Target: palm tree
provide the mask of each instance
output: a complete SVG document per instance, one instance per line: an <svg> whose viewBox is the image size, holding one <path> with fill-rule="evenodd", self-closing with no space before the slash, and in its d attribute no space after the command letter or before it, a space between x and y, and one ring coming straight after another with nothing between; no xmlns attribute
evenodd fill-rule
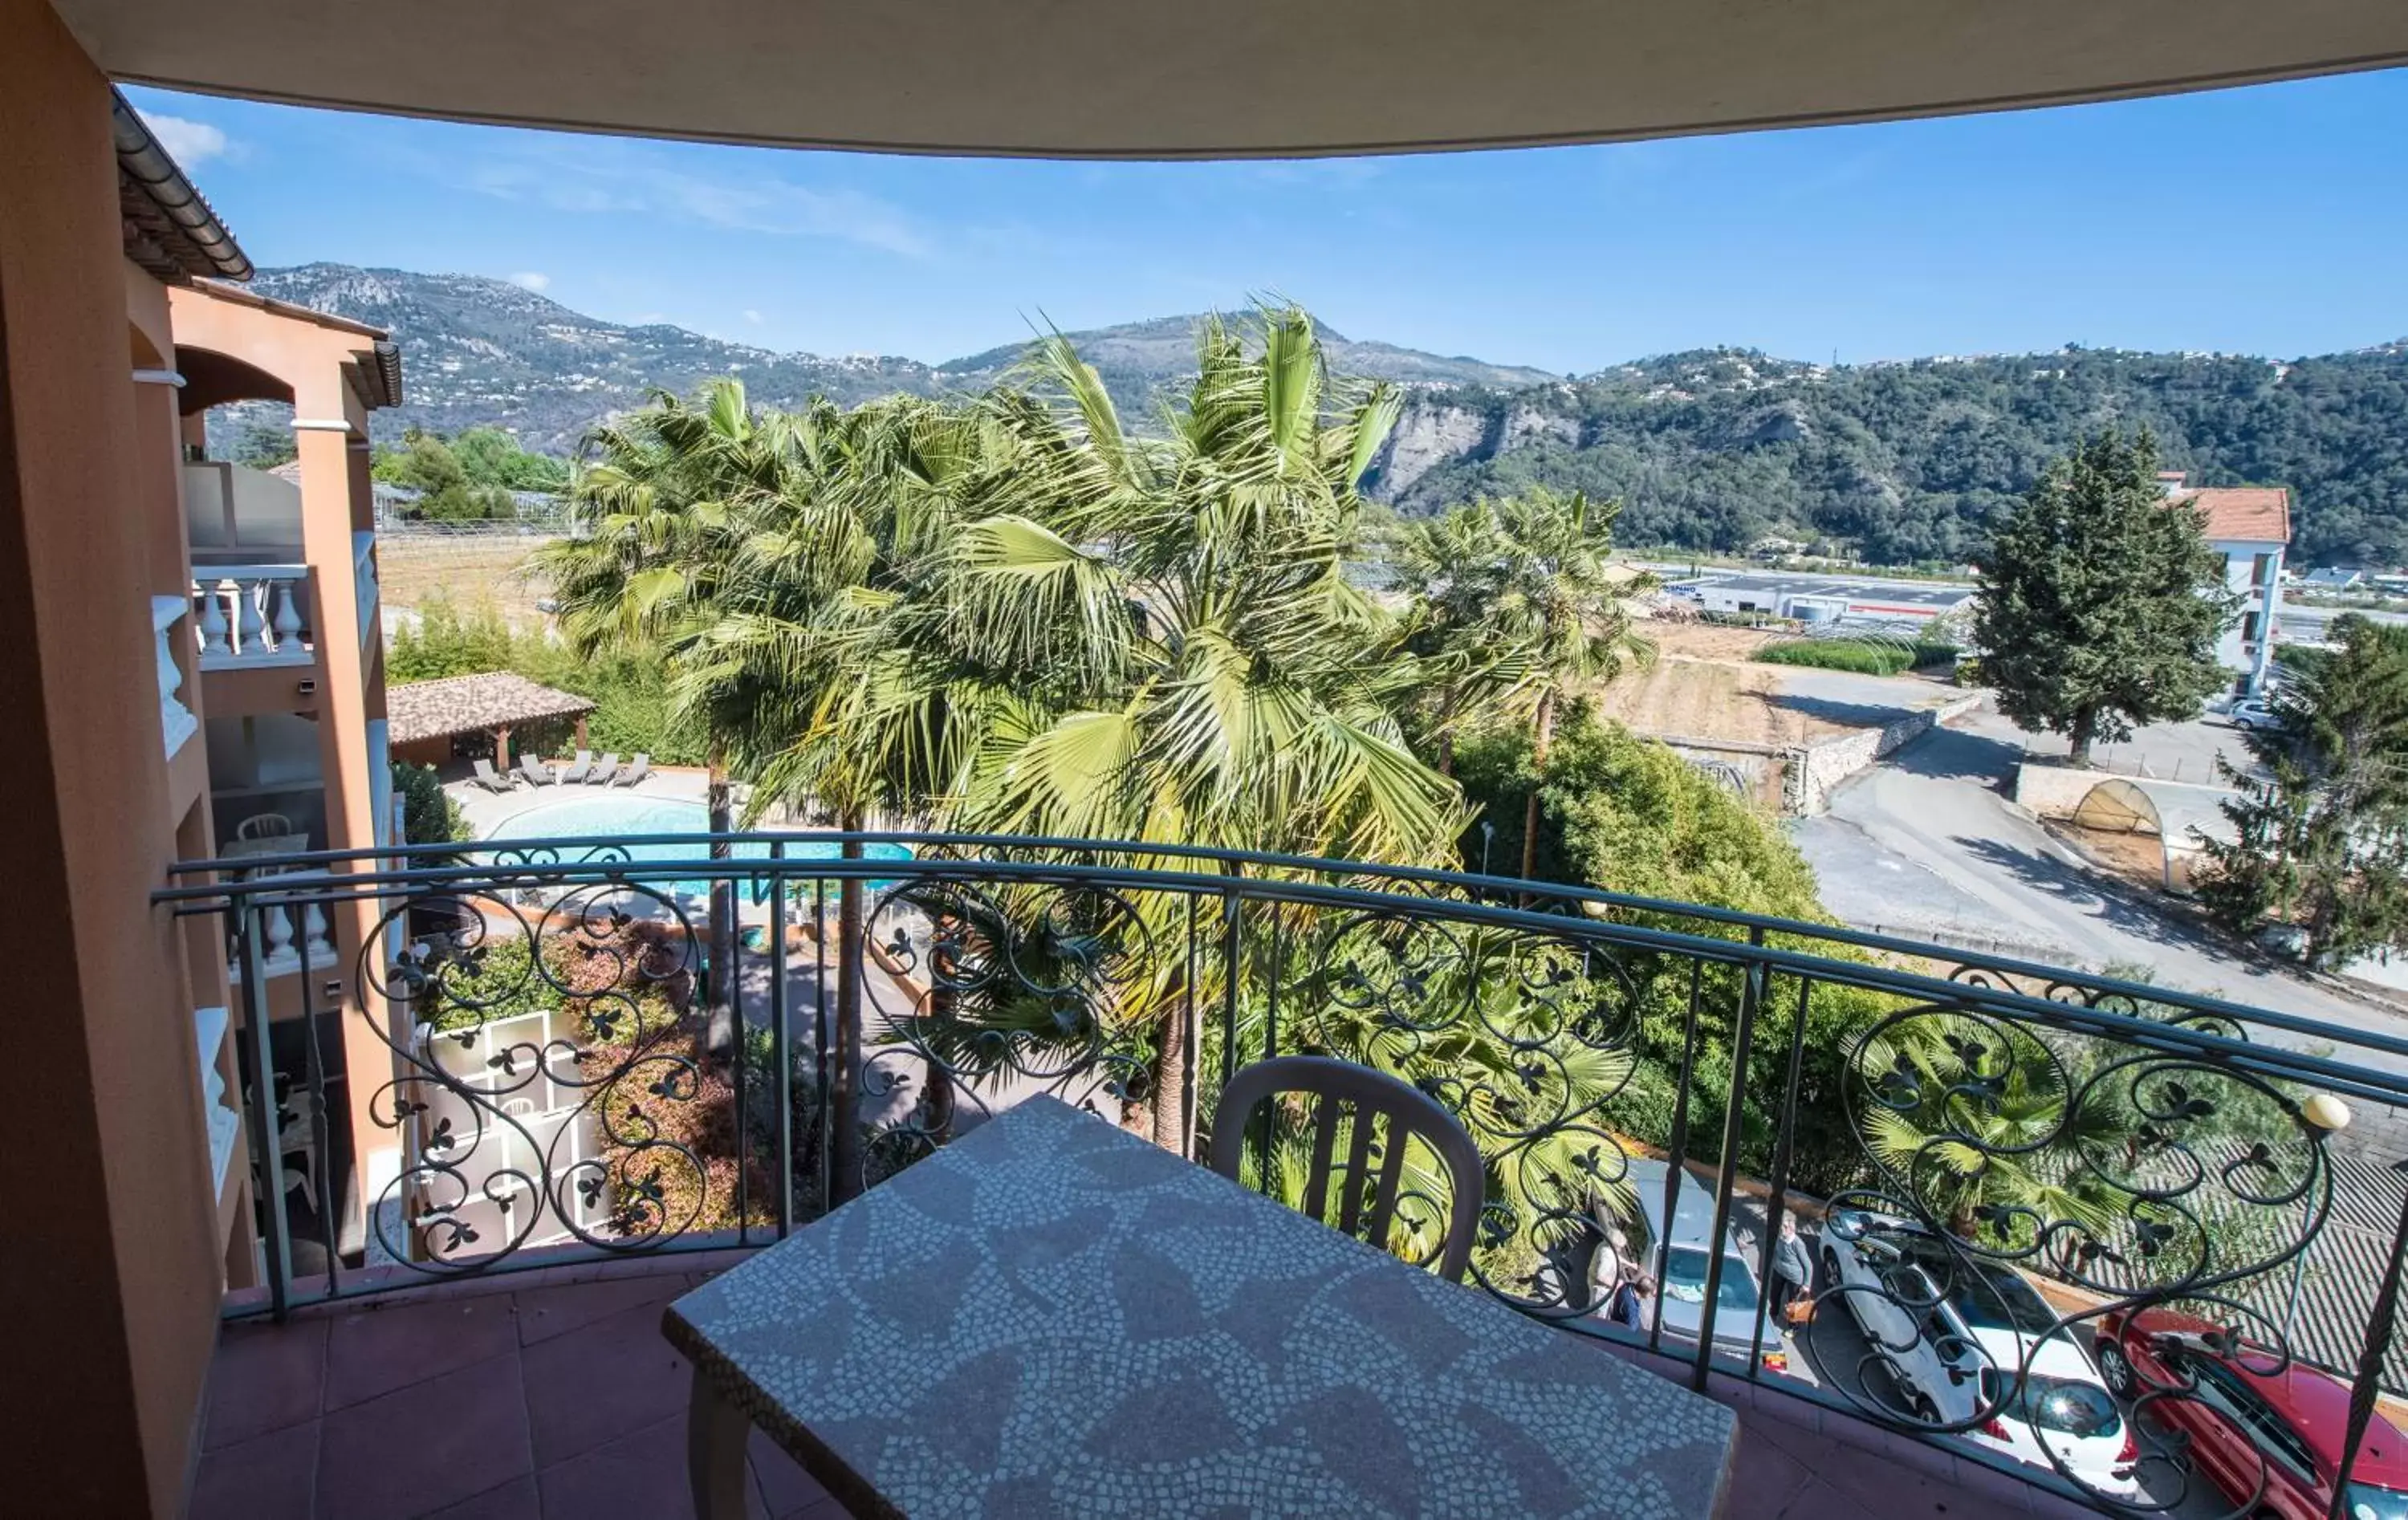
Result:
<svg viewBox="0 0 2408 1520"><path fill-rule="evenodd" d="M801 472L818 496L785 508L795 525L757 540L734 576L765 583L727 597L719 624L688 649L717 662L693 681L752 710L741 751L768 790L948 826L1002 833L1206 844L1423 863L1442 860L1462 822L1459 792L1411 753L1398 718L1418 674L1395 624L1340 573L1355 537L1357 483L1395 414L1386 392L1333 385L1302 312L1265 312L1257 354L1241 333L1214 321L1199 336L1198 378L1154 438L1125 430L1098 378L1060 337L1039 343L1018 380L968 408L895 402L870 421L823 429L847 468ZM1163 955L1097 997L1118 1027L1159 1031L1148 1116L1158 1140L1184 1147L1185 1033L1197 997L1182 956ZM851 545L837 592L786 568L781 556L819 566L838 558Z"/></svg>
<svg viewBox="0 0 2408 1520"><path fill-rule="evenodd" d="M735 550L745 538L748 503L781 491L795 467L795 435L784 418L753 412L741 382L728 378L709 383L691 402L661 391L645 409L592 431L569 493L573 534L538 549L533 566L555 588L560 630L580 654L664 647L712 622L730 576ZM713 1020L710 1046L724 1051L736 1036L726 968L734 964L735 913L732 882L718 880L710 889L710 931ZM726 857L731 815L724 727L707 726L709 824L713 856Z"/></svg>
<svg viewBox="0 0 2408 1520"><path fill-rule="evenodd" d="M755 812L774 799L805 800L831 813L849 837L871 821L933 822L956 784L982 702L1001 699L947 667L943 600L929 595L933 562L961 511L964 494L992 480L979 466L984 444L978 420L959 405L898 396L846 413L816 398L788 422L793 464L774 487L750 495L738 538L724 545L711 618L690 626L672 651L679 710L701 714L737 766L756 780ZM848 877L838 885L838 972L831 1084L831 1204L855 1197L864 1182L858 1100L865 1042L862 1013L864 910L862 881ZM949 1111L950 1089L941 1068L929 1065L930 1107ZM861 843L848 837L844 857L860 858ZM941 1134L941 1111L928 1127Z"/></svg>
<svg viewBox="0 0 2408 1520"><path fill-rule="evenodd" d="M1392 555L1400 583L1416 600L1415 628L1425 648L1449 655L1434 701L1439 739L1450 754L1453 730L1463 721L1498 709L1529 711L1535 766L1544 767L1561 699L1576 682L1614 675L1627 658L1650 659L1653 648L1634 635L1621 601L1645 583L1610 567L1611 527L1620 505L1537 488L1525 495L1459 506L1434 521L1414 524L1401 536ZM1521 875L1534 873L1541 796L1534 786L1526 811Z"/></svg>
<svg viewBox="0 0 2408 1520"><path fill-rule="evenodd" d="M1397 624L1341 573L1358 534L1358 482L1396 416L1392 393L1333 381L1308 316L1294 308L1262 312L1257 354L1244 333L1214 320L1198 334L1197 375L1157 441L1126 431L1096 373L1058 337L1038 345L1025 372L1047 405L1035 411L1004 397L998 415L1031 455L1054 462L1052 485L1028 510L965 523L953 561L958 600L996 647L1071 651L1048 698L1005 714L981 751L958 813L968 823L1005 832L1202 843L1240 849L1412 863L1443 861L1463 821L1459 791L1411 753L1398 719L1420 676ZM1189 984L1183 959L1167 956L1128 995L1119 1015L1160 1030L1151 1087L1155 1140L1181 1148L1193 1129L1183 1100L1187 1027L1204 986Z"/></svg>

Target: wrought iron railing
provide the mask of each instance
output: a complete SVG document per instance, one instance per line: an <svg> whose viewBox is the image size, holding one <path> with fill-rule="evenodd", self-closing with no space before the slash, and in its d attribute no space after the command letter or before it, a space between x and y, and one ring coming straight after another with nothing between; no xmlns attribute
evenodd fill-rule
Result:
<svg viewBox="0 0 2408 1520"><path fill-rule="evenodd" d="M2152 1513L2208 1487L2183 1423L2221 1398L2218 1366L2318 1366L2351 1390L2349 1427L2330 1442L2355 1451L2385 1390L2408 1388L2393 1342L2408 1194L2362 1153L2408 1097L2408 1042L2142 983L1813 925L1526 882L1196 849L918 834L763 833L520 841L189 864L159 898L179 913L222 915L237 949L246 1031L270 1025L274 926L365 902L375 923L342 985L313 989L374 1032L390 1069L331 1072L328 1040L243 1040L248 1092L327 1094L337 1074L400 1158L361 1209L366 1248L347 1254L325 1207L313 1242L281 1206L261 1211L267 1308L564 1259L774 1240L1013 1101L1045 1092L1200 1157L1221 1085L1239 1066L1272 1054L1326 1053L1393 1071L1457 1113L1489 1162L1473 1281L1525 1313L1677 1355L1700 1387L1715 1370L1915 1432L2099 1503ZM1434 1255L1445 1184L1411 1157L1392 1249ZM288 1198L288 1126L253 1096L249 1128L261 1198ZM1276 1115L1251 1140L1250 1181L1289 1192L1305 1144ZM1777 1220L1796 1209L1812 1264L1799 1325L1779 1312ZM339 1145L302 1153L322 1200L344 1197ZM2259 1463L2257 1494L2225 1495L2244 1514L2290 1476L2277 1441ZM2130 1398L2103 1412L2089 1392L2100 1364Z"/></svg>

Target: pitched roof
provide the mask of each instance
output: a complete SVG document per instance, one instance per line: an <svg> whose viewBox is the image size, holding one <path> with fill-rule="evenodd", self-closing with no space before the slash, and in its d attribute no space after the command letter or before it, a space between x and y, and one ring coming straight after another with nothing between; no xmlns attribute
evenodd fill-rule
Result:
<svg viewBox="0 0 2408 1520"><path fill-rule="evenodd" d="M2171 499L2183 501L2204 513L2206 537L2212 540L2240 540L2287 543L2291 538L2289 491L2285 487L2196 488L2176 493Z"/></svg>
<svg viewBox="0 0 2408 1520"><path fill-rule="evenodd" d="M389 743L399 744L465 733L583 716L596 706L592 700L539 684L511 672L490 672L393 685L387 691Z"/></svg>

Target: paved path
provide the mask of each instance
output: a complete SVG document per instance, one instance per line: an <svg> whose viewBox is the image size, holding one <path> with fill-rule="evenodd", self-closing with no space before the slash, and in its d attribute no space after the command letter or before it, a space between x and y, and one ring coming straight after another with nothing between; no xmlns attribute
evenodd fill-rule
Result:
<svg viewBox="0 0 2408 1520"><path fill-rule="evenodd" d="M1937 729L1840 788L1828 816L1793 823L1792 834L1817 872L1825 903L1837 918L1858 926L2096 970L2140 971L2156 984L2270 1008L2353 1029L2408 1039L2408 1018L2238 953L2220 939L2093 870L2006 799L2005 788L2021 746L1997 735L1994 720ZM2408 1057L2358 1052L2344 1058L2408 1072ZM2279 1042L2309 1049L2320 1042L2286 1035ZM2408 1153L2405 1131L2387 1148Z"/></svg>

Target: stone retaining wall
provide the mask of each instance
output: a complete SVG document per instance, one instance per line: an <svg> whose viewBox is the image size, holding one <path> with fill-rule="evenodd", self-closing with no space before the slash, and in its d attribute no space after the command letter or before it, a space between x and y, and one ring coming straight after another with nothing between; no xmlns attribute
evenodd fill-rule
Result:
<svg viewBox="0 0 2408 1520"><path fill-rule="evenodd" d="M1787 751L1783 799L1784 810L1793 816L1813 816L1828 810L1830 795L1843 782L1936 725L1971 710L1982 698L1978 694L1951 699L1905 716L1880 728L1861 730L1842 738Z"/></svg>

